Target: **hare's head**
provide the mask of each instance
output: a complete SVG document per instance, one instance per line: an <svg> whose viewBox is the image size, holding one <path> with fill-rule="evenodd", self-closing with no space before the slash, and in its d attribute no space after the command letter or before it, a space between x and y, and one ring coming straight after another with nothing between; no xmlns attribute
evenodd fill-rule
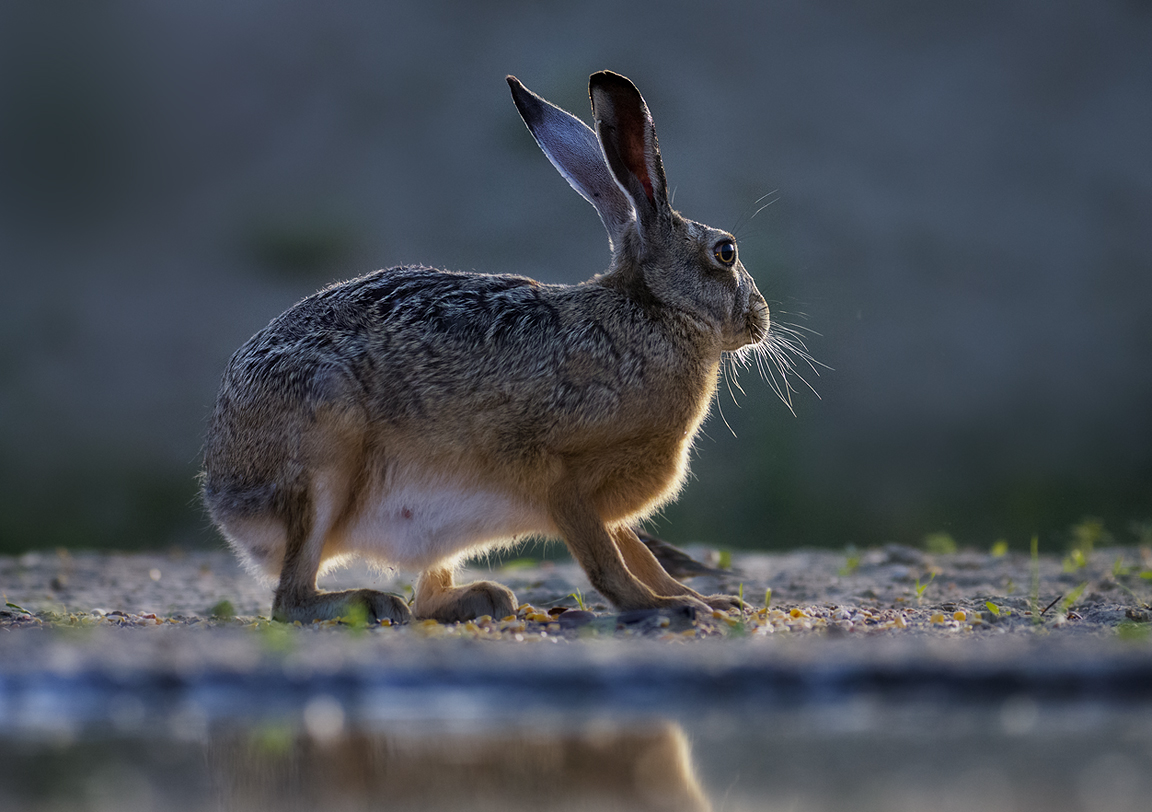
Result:
<svg viewBox="0 0 1152 812"><path fill-rule="evenodd" d="M618 279L665 309L686 314L716 337L722 350L733 351L762 341L768 334L770 310L741 262L733 235L685 218L672 209L652 118L639 90L624 76L605 71L590 77L590 92L596 130L530 92L517 79L508 77L516 105L540 147L569 183L596 208L608 233L614 259L605 280Z"/></svg>

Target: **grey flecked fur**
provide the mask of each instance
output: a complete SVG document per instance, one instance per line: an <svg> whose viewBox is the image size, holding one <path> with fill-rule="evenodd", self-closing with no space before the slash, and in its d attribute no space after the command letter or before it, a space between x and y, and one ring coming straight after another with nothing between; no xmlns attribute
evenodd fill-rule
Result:
<svg viewBox="0 0 1152 812"><path fill-rule="evenodd" d="M368 590L321 594L314 583L321 566L354 554L421 571L413 612L446 621L513 612L517 601L505 587L487 582L455 586L451 574L462 558L532 533L562 537L597 589L618 608L733 608L738 602L730 596L702 597L668 576L630 528L676 495L684 480L691 443L714 395L722 355L760 342L769 334L768 307L736 256L732 236L684 218L670 208L653 123L641 96L627 79L604 71L589 80L597 131L539 98L509 76L515 102L540 145L570 183L596 207L609 233L614 259L606 272L578 285L545 285L523 277L452 273L419 266L387 269L316 292L275 319L236 352L226 370L209 430L203 475L204 497L212 516L242 558L279 582L272 610L282 619L307 621L344 615L357 603L372 617L404 621L410 612L399 598Z"/></svg>

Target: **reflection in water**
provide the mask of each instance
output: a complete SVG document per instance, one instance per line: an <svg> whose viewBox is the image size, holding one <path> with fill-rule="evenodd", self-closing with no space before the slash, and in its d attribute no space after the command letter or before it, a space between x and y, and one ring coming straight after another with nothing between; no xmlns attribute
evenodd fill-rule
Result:
<svg viewBox="0 0 1152 812"><path fill-rule="evenodd" d="M209 744L210 763L226 808L258 811L360 809L441 810L463 808L474 810L704 810L708 808L693 772L686 738L678 726L666 723L628 729L603 723L565 732L540 730L451 732L430 735L417 729L384 734L353 732L326 737L265 728L218 737Z"/></svg>
<svg viewBox="0 0 1152 812"><path fill-rule="evenodd" d="M1097 699L1049 704L1021 696L988 703L886 702L865 698L745 711L689 708L661 719L619 713L478 715L450 722L427 718L362 719L329 695L314 695L292 714L210 719L186 709L159 718L126 701L118 702L105 727L0 728L0 812L349 812L361 810L501 810L721 810L731 812L1147 812L1152 791L1152 703L1106 703Z"/></svg>
<svg viewBox="0 0 1152 812"><path fill-rule="evenodd" d="M710 809L693 771L687 739L679 725L663 722L620 725L602 721L577 728L445 729L434 731L420 724L387 732L344 730L332 711L313 704L304 725L265 723L216 731L200 742L119 737L88 737L76 741L0 743L0 809L10 812L56 809L128 812L226 810L292 812L341 810L502 810L640 810L693 811Z"/></svg>

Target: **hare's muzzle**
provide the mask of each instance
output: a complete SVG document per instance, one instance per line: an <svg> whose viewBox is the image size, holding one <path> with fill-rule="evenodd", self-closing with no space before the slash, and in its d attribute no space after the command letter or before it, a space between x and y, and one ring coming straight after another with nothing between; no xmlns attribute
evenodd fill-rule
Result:
<svg viewBox="0 0 1152 812"><path fill-rule="evenodd" d="M753 288L749 301L745 316L746 327L749 338L748 343L753 344L758 343L767 337L770 326L770 312L766 301L757 289Z"/></svg>

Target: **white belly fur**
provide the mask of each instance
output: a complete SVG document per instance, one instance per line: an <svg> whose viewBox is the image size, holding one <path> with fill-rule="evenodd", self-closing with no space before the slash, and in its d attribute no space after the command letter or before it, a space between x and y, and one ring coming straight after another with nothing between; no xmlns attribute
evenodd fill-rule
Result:
<svg viewBox="0 0 1152 812"><path fill-rule="evenodd" d="M385 491L370 494L364 501L364 509L346 528L338 545L340 553L358 554L405 570L420 571L442 562L451 564L464 555L482 551L530 534L555 534L555 528L542 510L502 493L480 490L449 480L440 479L432 482L398 483Z"/></svg>

